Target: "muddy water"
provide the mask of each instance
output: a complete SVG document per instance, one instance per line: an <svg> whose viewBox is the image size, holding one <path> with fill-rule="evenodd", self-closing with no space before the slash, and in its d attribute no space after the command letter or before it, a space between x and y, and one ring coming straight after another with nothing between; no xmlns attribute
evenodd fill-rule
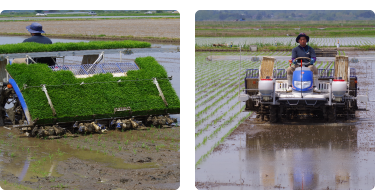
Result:
<svg viewBox="0 0 375 190"><path fill-rule="evenodd" d="M360 103L358 107L370 110L356 113L356 119L348 121L339 120L333 124L328 124L321 121L310 123L302 121L291 123L280 123L272 125L266 122L260 122L253 115L232 133L196 170L196 186L200 189L329 189L372 189L375 184L375 128L374 111L375 105L372 101L368 103ZM375 84L371 79L375 72L375 61L368 58L374 56L369 52L348 52L349 59L353 56L360 59L361 63L350 63L350 67L356 68L358 80L359 94L369 94L370 100L374 101L375 90Z"/></svg>

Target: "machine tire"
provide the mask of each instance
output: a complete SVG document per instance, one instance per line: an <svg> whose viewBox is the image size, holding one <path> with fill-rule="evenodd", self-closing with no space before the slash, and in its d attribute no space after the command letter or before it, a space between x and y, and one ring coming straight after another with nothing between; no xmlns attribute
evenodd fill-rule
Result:
<svg viewBox="0 0 375 190"><path fill-rule="evenodd" d="M270 114L269 119L270 123L276 123L278 120L278 110L276 106L270 106Z"/></svg>
<svg viewBox="0 0 375 190"><path fill-rule="evenodd" d="M336 107L334 106L328 107L328 111L327 109L328 114L328 118L327 118L329 123L337 122L336 121L336 114L337 116L336 111Z"/></svg>

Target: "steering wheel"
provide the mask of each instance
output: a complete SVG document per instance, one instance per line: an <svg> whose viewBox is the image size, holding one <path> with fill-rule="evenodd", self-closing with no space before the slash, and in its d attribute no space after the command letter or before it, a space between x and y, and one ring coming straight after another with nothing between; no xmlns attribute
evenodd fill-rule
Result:
<svg viewBox="0 0 375 190"><path fill-rule="evenodd" d="M299 57L294 60L309 59L307 60L311 61L311 58L307 57ZM302 65L300 64L302 63L298 64L296 65ZM307 67L307 66L306 65L306 67Z"/></svg>
<svg viewBox="0 0 375 190"><path fill-rule="evenodd" d="M296 60L301 59L306 59L311 60L311 58L305 57L300 57L296 58Z"/></svg>

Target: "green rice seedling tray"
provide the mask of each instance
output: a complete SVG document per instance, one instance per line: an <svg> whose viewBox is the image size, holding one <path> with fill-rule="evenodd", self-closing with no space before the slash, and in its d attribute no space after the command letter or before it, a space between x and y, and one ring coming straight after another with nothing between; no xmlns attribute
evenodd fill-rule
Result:
<svg viewBox="0 0 375 190"><path fill-rule="evenodd" d="M102 74L98 74L88 78L76 78L71 71L52 71L46 64L14 64L5 66L8 72L20 88L26 103L32 119L37 124L46 124L58 122L72 122L76 121L117 117L145 116L149 115L172 114L179 114L180 108L180 101L169 80L165 69L152 57L143 57L135 59L135 63L139 66L139 70L128 71L127 76L119 77L113 77L111 73ZM54 115L47 99L46 95L42 90L42 84L46 85L47 90L55 110L57 115ZM168 105L164 103L155 84L153 82L153 78L156 78ZM124 111L113 111L117 108L131 108Z"/></svg>
<svg viewBox="0 0 375 190"><path fill-rule="evenodd" d="M0 45L0 54L24 53L37 52L45 52L66 51L87 50L104 49L108 49L131 48L147 48L151 47L151 44L147 42L134 41L130 40L125 40L123 41L101 41L79 42L75 42L63 43L59 42L51 44L43 44L32 42L13 44L8 44Z"/></svg>

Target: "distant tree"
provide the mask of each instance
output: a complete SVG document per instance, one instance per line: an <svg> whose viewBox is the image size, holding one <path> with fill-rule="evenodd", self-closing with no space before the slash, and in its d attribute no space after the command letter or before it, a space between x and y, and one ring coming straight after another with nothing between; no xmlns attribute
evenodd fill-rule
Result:
<svg viewBox="0 0 375 190"><path fill-rule="evenodd" d="M266 17L267 18L271 18L271 14L267 14Z"/></svg>
<svg viewBox="0 0 375 190"><path fill-rule="evenodd" d="M227 18L227 14L223 13L220 13L219 16L220 21L221 20L225 20Z"/></svg>
<svg viewBox="0 0 375 190"><path fill-rule="evenodd" d="M60 12L59 10L49 10L49 13L53 13Z"/></svg>
<svg viewBox="0 0 375 190"><path fill-rule="evenodd" d="M156 13L163 13L165 11L161 10L156 10Z"/></svg>
<svg viewBox="0 0 375 190"><path fill-rule="evenodd" d="M106 12L103 10L92 10L98 14L100 14Z"/></svg>
<svg viewBox="0 0 375 190"><path fill-rule="evenodd" d="M261 20L262 19L262 15L258 14L257 13L256 18L257 20Z"/></svg>
<svg viewBox="0 0 375 190"><path fill-rule="evenodd" d="M35 10L36 13L43 13L43 10Z"/></svg>
<svg viewBox="0 0 375 190"><path fill-rule="evenodd" d="M292 13L291 15L292 17L296 17L295 13Z"/></svg>
<svg viewBox="0 0 375 190"><path fill-rule="evenodd" d="M375 16L374 12L372 11L366 11L364 12L359 14L358 16L366 18L374 18Z"/></svg>

